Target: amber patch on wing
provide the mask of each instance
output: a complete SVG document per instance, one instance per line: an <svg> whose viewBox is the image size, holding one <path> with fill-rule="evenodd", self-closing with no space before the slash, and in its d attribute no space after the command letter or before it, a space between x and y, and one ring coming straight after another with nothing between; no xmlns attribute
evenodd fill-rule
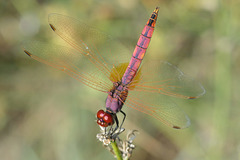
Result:
<svg viewBox="0 0 240 160"><path fill-rule="evenodd" d="M113 82L120 82L128 66L128 63L122 63L117 66L112 68L110 76L110 80ZM130 84L129 85L129 89L132 89L137 85L135 84L139 83L141 76L141 70L140 68Z"/></svg>

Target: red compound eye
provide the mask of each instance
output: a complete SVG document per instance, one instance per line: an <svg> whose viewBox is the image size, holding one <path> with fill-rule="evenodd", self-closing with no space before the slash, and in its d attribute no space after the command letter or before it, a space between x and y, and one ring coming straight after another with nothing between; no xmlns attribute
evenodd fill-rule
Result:
<svg viewBox="0 0 240 160"><path fill-rule="evenodd" d="M105 113L103 110L99 110L97 113L97 118L100 119L98 118L103 118Z"/></svg>
<svg viewBox="0 0 240 160"><path fill-rule="evenodd" d="M97 124L103 127L108 127L109 125L113 125L114 122L111 114L104 112L106 111L100 110L97 112L97 119L98 117Z"/></svg>
<svg viewBox="0 0 240 160"><path fill-rule="evenodd" d="M98 119L97 122L97 124L103 127L108 127L108 124L100 119Z"/></svg>
<svg viewBox="0 0 240 160"><path fill-rule="evenodd" d="M113 119L111 114L107 113L105 113L103 119L106 123L110 125L113 124Z"/></svg>

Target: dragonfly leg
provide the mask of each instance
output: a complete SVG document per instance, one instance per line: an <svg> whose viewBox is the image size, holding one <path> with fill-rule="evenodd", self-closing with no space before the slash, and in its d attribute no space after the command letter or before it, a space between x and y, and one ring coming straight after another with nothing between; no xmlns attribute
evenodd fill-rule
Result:
<svg viewBox="0 0 240 160"><path fill-rule="evenodd" d="M121 111L120 111L123 115L124 116L122 121L120 127L118 125L118 121L116 121L117 123L116 122L117 125L113 132L111 132L115 135L112 136L114 140L115 139L116 139L118 135L122 133L122 130L121 129L126 117L126 116L125 112ZM119 127L119 131L115 134L114 133ZM116 117L116 119L117 119L117 118Z"/></svg>
<svg viewBox="0 0 240 160"><path fill-rule="evenodd" d="M114 118L116 123L116 127L114 129L111 134L114 134L119 127L119 122L117 116L115 114Z"/></svg>
<svg viewBox="0 0 240 160"><path fill-rule="evenodd" d="M122 113L124 117L123 118L122 122L120 126L120 131L125 120L126 116L125 112L124 112L121 110L120 112Z"/></svg>
<svg viewBox="0 0 240 160"><path fill-rule="evenodd" d="M105 129L105 133L107 133L107 135L110 135L111 133L111 131L113 127L113 125L112 124L109 130L108 129L108 134ZM106 128L106 127L105 126L105 128Z"/></svg>

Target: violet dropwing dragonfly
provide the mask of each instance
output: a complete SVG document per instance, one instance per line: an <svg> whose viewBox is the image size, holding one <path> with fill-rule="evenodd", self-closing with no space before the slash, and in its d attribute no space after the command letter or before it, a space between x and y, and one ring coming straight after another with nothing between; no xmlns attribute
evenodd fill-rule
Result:
<svg viewBox="0 0 240 160"><path fill-rule="evenodd" d="M49 24L53 31L72 47L66 47L46 44L38 42L29 42L24 45L24 51L27 55L36 60L62 71L84 84L98 91L106 93L107 97L106 102L106 111L100 110L97 113L97 122L99 126L106 127L116 125L115 131L122 126L126 115L122 110L123 105L129 107L153 117L166 125L176 129L186 128L190 125L190 121L187 115L173 102L166 97L170 96L187 99L192 99L197 98L205 93L204 89L199 83L185 75L181 70L167 62L155 61L141 65L153 33L159 10L158 7L152 13L143 30L140 36L132 56L119 43L111 39L108 35L101 32L96 29L85 24L70 17L58 14L49 14ZM120 126L117 116L118 111L122 113L124 117ZM102 51L103 47L106 50Z"/></svg>

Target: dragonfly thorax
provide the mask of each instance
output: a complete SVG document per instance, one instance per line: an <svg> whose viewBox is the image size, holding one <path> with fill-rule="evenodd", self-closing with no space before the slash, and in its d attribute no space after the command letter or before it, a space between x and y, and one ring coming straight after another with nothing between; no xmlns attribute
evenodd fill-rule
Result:
<svg viewBox="0 0 240 160"><path fill-rule="evenodd" d="M122 82L115 82L114 84L113 82L113 88L110 90L109 94L112 95L112 96L117 98L117 97L121 98L122 101L125 102L128 92L128 90L127 86L122 84Z"/></svg>
<svg viewBox="0 0 240 160"><path fill-rule="evenodd" d="M111 113L115 114L120 111L123 105L126 100L128 94L128 90L127 86L123 85L121 82L117 82L113 84L113 88L109 91L108 96L106 100L106 108L109 113Z"/></svg>

